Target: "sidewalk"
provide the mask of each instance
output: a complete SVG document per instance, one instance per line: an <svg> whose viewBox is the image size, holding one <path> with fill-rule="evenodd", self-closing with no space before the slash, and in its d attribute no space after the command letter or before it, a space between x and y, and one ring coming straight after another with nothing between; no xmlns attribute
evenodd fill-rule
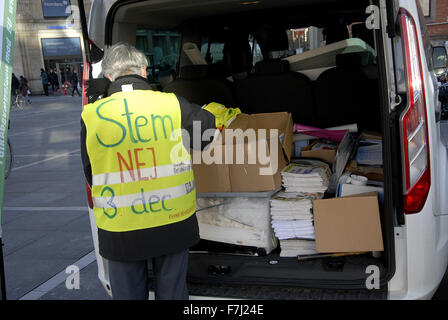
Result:
<svg viewBox="0 0 448 320"><path fill-rule="evenodd" d="M12 171L5 183L5 194L2 220L7 296L10 300L20 299L46 282L51 278L93 251L93 244L90 227L79 146L81 98L69 96L31 96L32 104L24 110L15 110L11 112L11 125L9 136L13 146L14 162ZM81 290L66 290L65 282L45 294L40 290L40 299L109 299L97 277L96 262L93 261L81 271Z"/></svg>

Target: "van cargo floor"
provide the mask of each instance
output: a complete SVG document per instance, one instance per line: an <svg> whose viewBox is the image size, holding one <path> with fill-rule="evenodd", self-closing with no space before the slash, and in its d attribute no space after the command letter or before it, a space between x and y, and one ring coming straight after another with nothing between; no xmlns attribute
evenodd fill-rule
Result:
<svg viewBox="0 0 448 320"><path fill-rule="evenodd" d="M292 290L308 295L304 288L347 290L357 290L366 291L366 282L371 273L368 268L374 266L378 268L378 280L380 284L387 270L382 258L374 258L370 255L348 256L336 258L322 258L308 261L298 262L296 258L281 258L276 252L265 256L256 256L210 253L190 253L189 260L188 278L190 283L211 285L217 290L231 290L232 286L238 287L244 285L249 287L262 288L266 287L268 291L276 287L291 287L285 291ZM378 292L372 294L377 298ZM309 294L314 293L312 289Z"/></svg>

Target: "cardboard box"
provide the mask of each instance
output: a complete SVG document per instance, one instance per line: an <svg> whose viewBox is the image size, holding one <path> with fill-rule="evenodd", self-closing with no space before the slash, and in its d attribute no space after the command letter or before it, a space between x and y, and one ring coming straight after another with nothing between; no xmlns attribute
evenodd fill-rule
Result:
<svg viewBox="0 0 448 320"><path fill-rule="evenodd" d="M313 201L314 221L317 252L322 253L351 252L376 251L384 251L379 211L378 196L376 193L370 193L354 196L317 200Z"/></svg>
<svg viewBox="0 0 448 320"><path fill-rule="evenodd" d="M370 180L375 181L384 181L383 170L384 169L370 166L358 166L355 160L351 160L353 161L350 161L346 168L346 171L348 171L352 173L357 175L361 175L366 177Z"/></svg>
<svg viewBox="0 0 448 320"><path fill-rule="evenodd" d="M307 146L302 148L301 157L306 158L314 158L322 160L328 163L328 164L332 164L334 161L336 154L336 148L334 149L330 149L312 150L312 148L315 144L319 142L318 140Z"/></svg>
<svg viewBox="0 0 448 320"><path fill-rule="evenodd" d="M239 114L229 127L223 131L220 139L213 141L207 149L202 152L196 150L192 152L193 158L193 167L197 192L254 192L274 190L282 186L281 171L289 162L292 150L293 124L291 114L284 112L264 114ZM276 170L270 174L260 174L260 170L265 170L270 167L269 163L263 163L258 155L259 148L263 148L261 153L269 157L275 157L279 160ZM265 129L266 136L254 135L255 139L237 139L234 135L236 129L241 129L244 133L248 129ZM280 140L277 144L277 148L271 147L269 136L272 129L278 130ZM205 158L221 159L220 163L207 162ZM201 163L195 163L195 159L202 158Z"/></svg>

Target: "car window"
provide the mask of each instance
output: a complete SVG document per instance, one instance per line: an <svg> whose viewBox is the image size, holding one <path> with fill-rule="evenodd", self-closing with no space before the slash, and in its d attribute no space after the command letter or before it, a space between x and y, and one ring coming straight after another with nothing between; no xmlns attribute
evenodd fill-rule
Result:
<svg viewBox="0 0 448 320"><path fill-rule="evenodd" d="M202 56L205 58L208 64L212 64L221 62L224 58L224 46L225 46L224 42L212 42L210 43L208 38L204 37L202 40L201 51ZM253 57L252 61L254 66L258 62L263 60L263 57L261 49L256 40L252 35L249 35L248 42L250 46Z"/></svg>
<svg viewBox="0 0 448 320"><path fill-rule="evenodd" d="M249 37L249 42L251 49L252 53L252 57L253 65L254 65L258 62L262 61L263 59L263 55L260 47L255 38L251 35Z"/></svg>
<svg viewBox="0 0 448 320"><path fill-rule="evenodd" d="M285 31L287 35L289 45L287 50L279 51L271 51L268 53L270 59L276 59L294 55L300 54L304 52L318 48L325 45L325 41L322 28L312 27L313 26L305 28L289 29Z"/></svg>
<svg viewBox="0 0 448 320"><path fill-rule="evenodd" d="M202 40L201 49L201 54L206 60L209 64L217 63L223 61L224 53L223 55L224 43L222 42L210 42L209 39L204 37Z"/></svg>
<svg viewBox="0 0 448 320"><path fill-rule="evenodd" d="M178 64L180 55L181 41L181 34L170 31L158 31L146 29L138 29L136 35L136 48L142 51L148 59L149 67L147 71L148 75L148 79L151 83L160 84L162 76L163 77L171 75L176 78L178 71Z"/></svg>
<svg viewBox="0 0 448 320"><path fill-rule="evenodd" d="M444 47L435 47L433 53L433 65L434 69L443 68L445 68L447 64L447 59L446 52Z"/></svg>

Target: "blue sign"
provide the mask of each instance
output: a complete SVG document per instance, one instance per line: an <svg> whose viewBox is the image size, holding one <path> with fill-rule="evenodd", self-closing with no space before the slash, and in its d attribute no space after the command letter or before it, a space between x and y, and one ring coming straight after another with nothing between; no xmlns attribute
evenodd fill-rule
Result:
<svg viewBox="0 0 448 320"><path fill-rule="evenodd" d="M41 38L43 53L44 57L63 56L81 56L82 54L81 47L80 38L76 37L76 38Z"/></svg>
<svg viewBox="0 0 448 320"><path fill-rule="evenodd" d="M47 18L68 17L71 16L72 11L71 13L70 4L71 6L70 0L42 0L43 15L46 19Z"/></svg>

